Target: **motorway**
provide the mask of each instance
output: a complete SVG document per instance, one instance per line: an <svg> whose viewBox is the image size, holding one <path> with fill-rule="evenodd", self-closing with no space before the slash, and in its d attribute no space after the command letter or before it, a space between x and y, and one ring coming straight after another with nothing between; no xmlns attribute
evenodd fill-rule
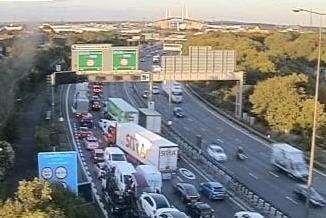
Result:
<svg viewBox="0 0 326 218"><path fill-rule="evenodd" d="M186 182L194 184L198 187L200 182L210 181L214 180L210 176L203 172L192 164L191 161L182 159L178 163L178 169L184 168L188 170L194 174L194 177L185 176L182 172L178 171L171 181L164 181L163 186L163 193L169 200L171 204L183 212L185 209L184 205L179 197L174 193L173 184L179 182ZM98 196L102 196L102 186L100 181L97 177L97 170L95 165L93 162L90 152L86 150L80 141L76 140L77 147L81 156L82 161L87 171L91 181L94 185L96 192ZM216 217L222 217L229 218L233 217L234 213L239 211L244 209L239 205L231 198L227 198L223 201L210 202L206 197L202 197L202 201L209 203L215 211ZM127 101L134 106L137 107L134 99L130 98L131 93L125 89L125 86L121 83L113 83L104 87L103 99L107 99L109 97L118 97L122 98ZM68 93L67 101L69 118L68 122L70 122L72 126L73 132L77 129L73 118L73 114L70 107L72 104L74 92L74 86L68 89ZM93 113L95 118L94 122L100 118L99 113ZM103 199L100 199L101 202L104 202Z"/></svg>
<svg viewBox="0 0 326 218"><path fill-rule="evenodd" d="M190 171L195 175L195 179L191 178L191 180L178 171L177 174L172 181L165 181L163 185L163 193L175 207L184 212L184 205L181 201L178 196L175 195L173 188L173 184L177 182L186 182L194 184L198 187L199 183L207 181L213 181L213 179L199 168L194 166L191 161L180 159L178 163L178 168L184 168ZM244 209L233 200L234 199L228 198L223 201L211 202L203 196L202 200L210 204L215 211L216 217L222 217L229 218L233 217L234 213ZM104 97L118 97L123 99L128 102L136 108L138 106L134 98L133 94L132 89L128 88L128 84L117 83L113 83L104 87L104 93L109 95Z"/></svg>
<svg viewBox="0 0 326 218"><path fill-rule="evenodd" d="M244 184L250 189L260 196L291 217L296 218L303 218L305 215L305 205L294 196L292 192L297 182L293 179L275 169L270 163L271 149L268 143L250 134L245 130L213 111L186 90L184 94L184 101L180 106L182 107L186 117L182 119L174 118L172 114L172 110L175 105L169 106L168 98L162 95L154 95L155 107L162 115L165 121L172 119L172 128L184 137L188 139L194 144L196 144L196 135L202 135L204 144L218 143L223 147L229 158L223 165ZM315 171L314 176L314 186L319 193L326 197L326 175ZM248 160L240 162L234 158L238 146L242 146L249 157ZM326 218L326 208L314 208L310 210L310 217L319 218ZM147 84L137 84L137 88L142 92L149 89ZM143 62L141 67L148 68L151 62Z"/></svg>

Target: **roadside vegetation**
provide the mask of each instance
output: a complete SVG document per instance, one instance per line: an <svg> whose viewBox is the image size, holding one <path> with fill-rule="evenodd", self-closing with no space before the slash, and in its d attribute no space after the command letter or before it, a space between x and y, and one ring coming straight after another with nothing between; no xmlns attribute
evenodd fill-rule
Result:
<svg viewBox="0 0 326 218"><path fill-rule="evenodd" d="M293 32L283 33L276 32L269 34L227 33L211 33L194 36L190 36L188 40L184 43L183 52L186 53L189 46L194 45L206 45L211 46L215 49L234 49L237 53L237 70L246 72L245 79L244 102L244 112L256 118L256 122L253 127L272 137L285 140L302 146L306 149L309 149L313 117L313 108L314 102L313 98L315 83L315 70L317 55L318 38L316 33L308 33L302 34ZM224 83L211 81L204 83L193 83L194 88L215 105L233 114L235 106L234 104L236 91L234 82ZM326 97L326 79L320 83L320 95L318 107L319 121L318 135L323 136L326 131L325 109ZM322 66L326 65L326 51L322 50ZM320 137L317 142L320 144L325 143L325 138Z"/></svg>
<svg viewBox="0 0 326 218"><path fill-rule="evenodd" d="M90 207L85 207L87 203L82 199L76 196L71 192L58 185L52 185L46 181L35 178L33 181L21 181L18 189L14 197L0 203L0 217L10 218L19 217L55 218L62 218L66 217L73 218L84 218L89 217L89 214L95 214L94 208Z"/></svg>

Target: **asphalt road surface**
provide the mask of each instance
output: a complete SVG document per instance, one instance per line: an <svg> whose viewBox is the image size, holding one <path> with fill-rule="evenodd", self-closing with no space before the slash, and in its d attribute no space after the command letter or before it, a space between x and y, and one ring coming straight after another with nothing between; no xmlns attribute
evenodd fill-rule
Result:
<svg viewBox="0 0 326 218"><path fill-rule="evenodd" d="M181 159L178 163L178 168L184 168L190 171L195 175L195 179L190 179L179 171L178 171L176 176L170 181L165 181L163 184L163 194L169 199L170 203L180 210L184 212L184 204L179 197L175 194L174 189L172 185L178 182L185 182L193 184L198 188L199 182L212 181L214 180L199 169L191 164L191 162ZM233 217L235 212L242 210L232 199L227 198L223 201L210 201L204 197L202 197L201 200L210 204L215 211L217 217L222 217L229 218ZM117 97L122 98L128 102L136 108L138 108L132 96L133 92L132 89L125 84L119 83L113 83L104 87L105 98L110 97Z"/></svg>
<svg viewBox="0 0 326 218"><path fill-rule="evenodd" d="M240 181L265 199L273 203L273 205L280 209L291 217L300 218L305 216L305 205L294 196L292 192L295 186L298 182L273 167L270 162L271 148L263 141L249 134L247 131L240 128L225 119L208 108L195 97L186 91L183 94L184 100L180 105L171 104L169 107L168 98L161 93L160 95L154 95L154 99L156 108L163 116L165 120L171 119L173 122L172 126L175 130L195 144L196 140L196 135L202 135L204 144L217 143L221 145L228 156L228 161L222 164L232 173L237 176ZM326 178L324 174L314 172L314 187L324 196L326 196ZM310 211L310 217L319 218L326 218L326 208L312 208ZM237 146L242 146L249 157L248 160L239 162L235 157ZM185 118L177 118L173 117L172 112L174 106L181 106L186 116ZM137 84L138 89L143 91L148 89L147 85Z"/></svg>

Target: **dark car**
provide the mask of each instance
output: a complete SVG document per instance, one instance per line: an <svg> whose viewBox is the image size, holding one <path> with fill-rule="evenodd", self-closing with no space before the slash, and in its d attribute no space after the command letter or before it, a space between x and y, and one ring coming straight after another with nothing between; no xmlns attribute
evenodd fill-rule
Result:
<svg viewBox="0 0 326 218"><path fill-rule="evenodd" d="M178 107L175 107L173 110L173 115L179 118L181 118L185 117L184 112L183 114L182 108Z"/></svg>
<svg viewBox="0 0 326 218"><path fill-rule="evenodd" d="M311 187L310 192L310 194L309 203L314 206L319 207L323 207L326 205L326 201L325 200L315 189ZM294 193L300 200L305 201L308 195L308 189L306 185L298 185L293 191Z"/></svg>
<svg viewBox="0 0 326 218"><path fill-rule="evenodd" d="M206 203L201 202L197 202L193 204L188 204L186 207L186 211L189 216L193 218L215 218L214 211L211 207L211 206Z"/></svg>
<svg viewBox="0 0 326 218"><path fill-rule="evenodd" d="M221 200L225 198L225 195L226 193L224 188L220 183L216 182L204 182L206 183L201 183L199 188L199 192L203 194L209 198L211 200Z"/></svg>
<svg viewBox="0 0 326 218"><path fill-rule="evenodd" d="M92 105L91 106L92 111L100 111L101 107L101 103L98 101L93 101Z"/></svg>
<svg viewBox="0 0 326 218"><path fill-rule="evenodd" d="M200 197L200 195L197 190L195 186L191 184L187 183L177 183L175 186L175 190L177 194L181 196L181 197L184 202L188 202L192 203L198 201Z"/></svg>

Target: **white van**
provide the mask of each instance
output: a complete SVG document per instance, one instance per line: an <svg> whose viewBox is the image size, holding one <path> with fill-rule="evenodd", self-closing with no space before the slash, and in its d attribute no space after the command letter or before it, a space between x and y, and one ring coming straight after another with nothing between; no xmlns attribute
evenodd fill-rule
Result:
<svg viewBox="0 0 326 218"><path fill-rule="evenodd" d="M125 154L120 148L116 147L106 147L104 153L104 160L108 168L108 169L112 169L117 166L116 165L121 163L123 162L127 162Z"/></svg>
<svg viewBox="0 0 326 218"><path fill-rule="evenodd" d="M284 143L275 143L274 145L273 143L272 156L271 161L273 165L298 179L306 180L308 176L308 167L306 163L304 153L300 150L291 146L291 145Z"/></svg>
<svg viewBox="0 0 326 218"><path fill-rule="evenodd" d="M133 183L132 178L133 178L133 174L136 172L134 167L131 163L125 162L121 162L115 166L115 170L114 175L119 191L124 192L125 192L129 189L131 189Z"/></svg>
<svg viewBox="0 0 326 218"><path fill-rule="evenodd" d="M145 179L150 187L158 193L161 193L162 185L162 177L161 172L159 172L156 168L156 167L149 165L140 165L136 167L136 171L144 176Z"/></svg>

